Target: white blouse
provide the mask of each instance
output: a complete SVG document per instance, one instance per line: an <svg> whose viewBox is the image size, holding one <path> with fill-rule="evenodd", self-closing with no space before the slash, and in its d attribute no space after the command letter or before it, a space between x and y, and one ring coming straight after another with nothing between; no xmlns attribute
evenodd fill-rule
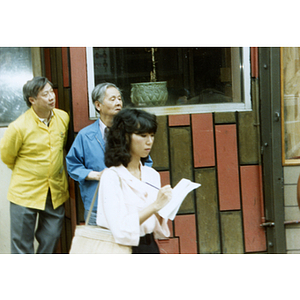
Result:
<svg viewBox="0 0 300 300"><path fill-rule="evenodd" d="M122 165L105 169L101 177L98 195L97 225L107 228L111 231L117 243L125 245L138 246L140 236L153 232L155 238L169 238L170 232L167 224L167 220L163 219L162 224L160 224L155 214L148 218L143 224L139 225L139 211L140 211L155 201L157 197L158 190L148 184L150 184L158 188L162 187L161 186L159 173L153 169L149 167L141 165L141 176L142 180L139 180L135 177Z"/></svg>

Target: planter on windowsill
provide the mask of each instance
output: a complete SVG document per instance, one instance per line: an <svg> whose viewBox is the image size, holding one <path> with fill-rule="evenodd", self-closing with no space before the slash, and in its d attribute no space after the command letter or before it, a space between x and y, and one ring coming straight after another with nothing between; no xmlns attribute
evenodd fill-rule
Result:
<svg viewBox="0 0 300 300"><path fill-rule="evenodd" d="M132 83L131 86L131 102L136 106L160 106L164 105L167 101L168 98L167 83L166 81L162 81L160 82L154 82L136 83Z"/></svg>

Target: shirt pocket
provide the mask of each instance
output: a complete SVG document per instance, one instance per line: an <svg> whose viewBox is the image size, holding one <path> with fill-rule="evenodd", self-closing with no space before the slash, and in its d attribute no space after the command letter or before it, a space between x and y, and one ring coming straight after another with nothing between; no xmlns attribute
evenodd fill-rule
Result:
<svg viewBox="0 0 300 300"><path fill-rule="evenodd" d="M66 136L66 131L56 131L51 138L51 142L54 148L60 151L62 151L64 147L64 144Z"/></svg>

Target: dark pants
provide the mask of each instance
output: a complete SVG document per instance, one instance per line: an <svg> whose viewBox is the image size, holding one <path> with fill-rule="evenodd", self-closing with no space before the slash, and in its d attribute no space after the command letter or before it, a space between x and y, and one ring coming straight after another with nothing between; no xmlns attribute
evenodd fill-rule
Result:
<svg viewBox="0 0 300 300"><path fill-rule="evenodd" d="M34 254L34 235L39 243L37 253L52 254L54 251L60 236L63 224L65 213L64 204L54 210L52 204L50 191L49 191L46 202L45 210L41 210L24 207L10 202L11 233L11 254ZM38 215L38 223L36 228L36 221Z"/></svg>
<svg viewBox="0 0 300 300"><path fill-rule="evenodd" d="M151 234L147 234L143 237L140 237L140 241L138 246L133 246L132 249L132 254L160 254L159 248L154 238L153 233Z"/></svg>

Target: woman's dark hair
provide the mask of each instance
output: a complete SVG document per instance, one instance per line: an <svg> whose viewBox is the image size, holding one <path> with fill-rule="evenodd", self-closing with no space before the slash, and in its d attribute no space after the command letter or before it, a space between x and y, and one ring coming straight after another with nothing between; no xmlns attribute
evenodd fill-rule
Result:
<svg viewBox="0 0 300 300"><path fill-rule="evenodd" d="M114 166L118 166L122 164L127 167L131 159L130 149L131 141L131 136L134 132L135 134L150 133L156 133L157 125L156 116L142 110L129 108L124 108L114 117L112 126L110 127L106 137L105 165L108 167ZM145 158L141 158L142 164L146 161L147 157Z"/></svg>

